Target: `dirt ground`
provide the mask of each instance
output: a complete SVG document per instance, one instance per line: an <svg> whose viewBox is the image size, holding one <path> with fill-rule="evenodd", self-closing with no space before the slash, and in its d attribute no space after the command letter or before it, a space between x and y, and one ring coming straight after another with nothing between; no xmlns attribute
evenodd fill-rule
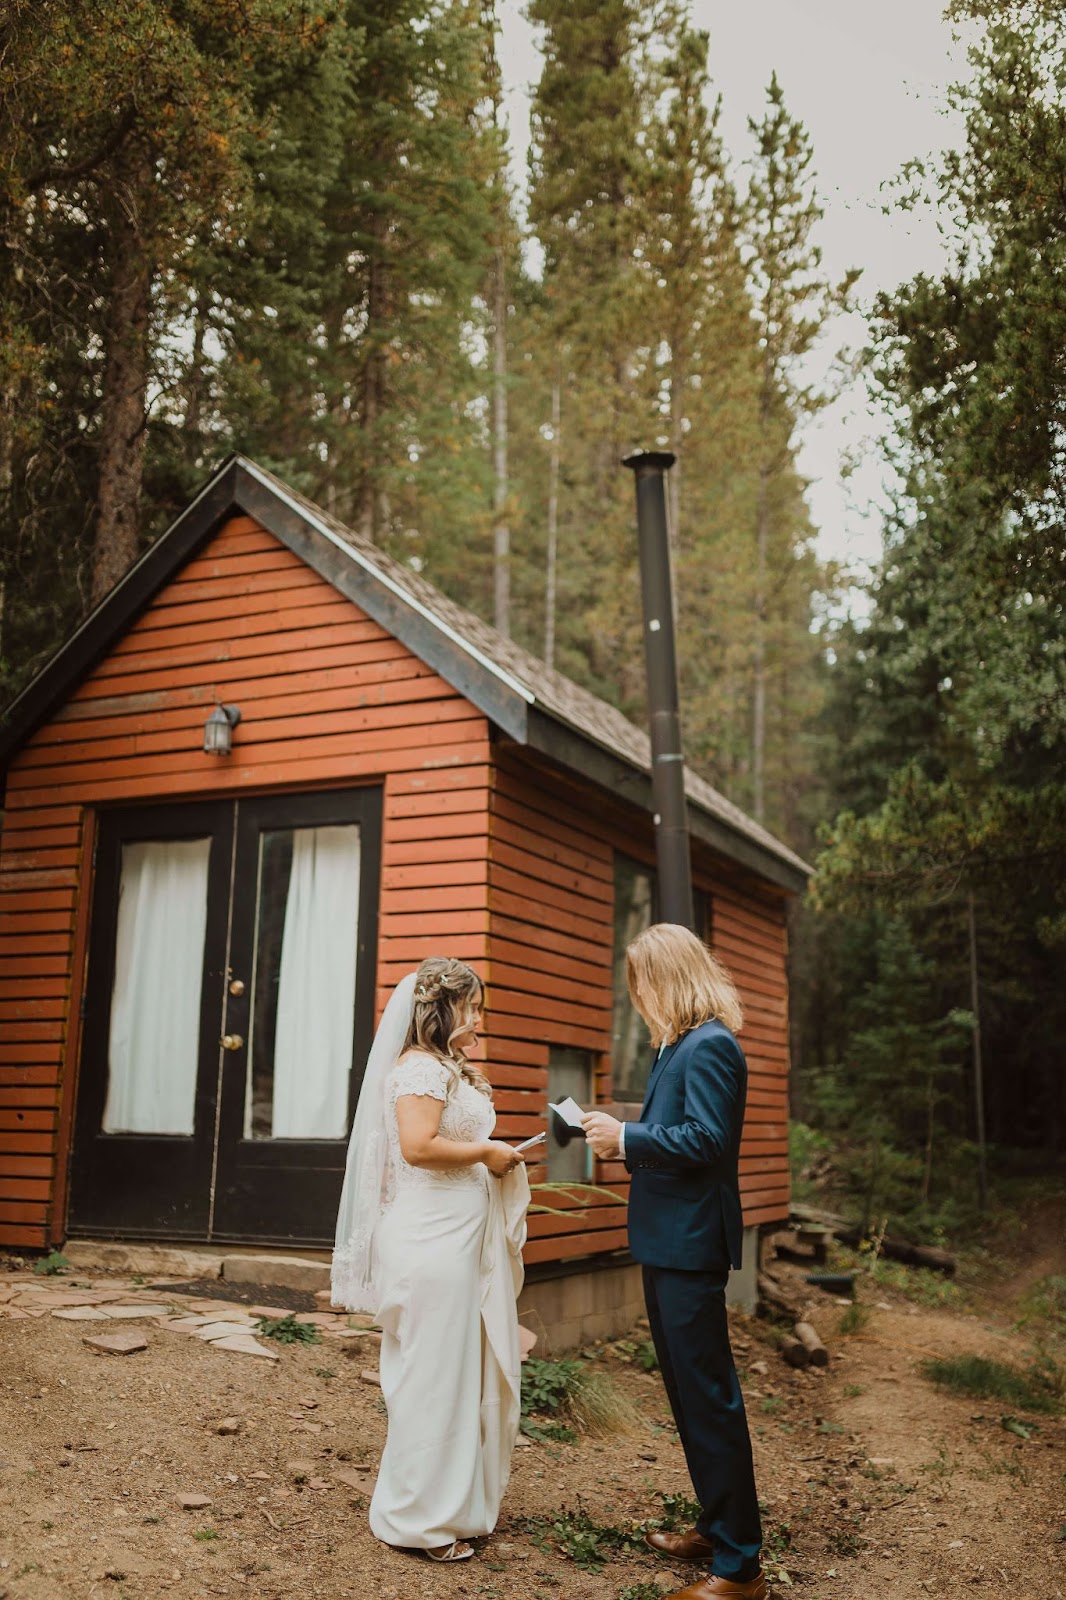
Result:
<svg viewBox="0 0 1066 1600"><path fill-rule="evenodd" d="M55 1295L161 1306L191 1315L247 1315L247 1308L96 1276L34 1277L24 1268L0 1273L0 1600L239 1596L380 1596L382 1600L571 1600L640 1600L681 1587L697 1574L638 1552L613 1559L598 1572L582 1571L529 1522L575 1512L614 1526L663 1514L663 1495L691 1492L658 1375L642 1372L624 1347L596 1347L589 1355L636 1405L641 1421L634 1435L520 1444L500 1527L470 1563L445 1568L381 1547L368 1532L365 1513L386 1425L380 1393L364 1376L376 1359L373 1336L343 1338L326 1326L319 1344L274 1345L276 1362L219 1347L157 1320L74 1321L57 1317ZM850 1335L837 1330L845 1307L824 1295L810 1305L813 1320L832 1351L829 1369L795 1372L783 1364L765 1324L737 1316L732 1329L753 1432L770 1567L779 1596L793 1588L807 1600L898 1600L959 1592L961 1584L991 1594L1066 1599L1066 1418L1039 1417L1026 1439L1002 1427L1002 1404L946 1397L919 1374L924 1356L974 1353L1024 1363L1033 1332L1014 1327L1015 1298L1038 1273L1066 1271L1061 1213L1049 1244L992 1297L971 1292L968 1304L918 1305L900 1288L863 1283L858 1297L869 1318ZM143 1331L148 1348L125 1356L96 1354L82 1341L102 1329ZM210 1503L182 1510L180 1498L193 1493Z"/></svg>

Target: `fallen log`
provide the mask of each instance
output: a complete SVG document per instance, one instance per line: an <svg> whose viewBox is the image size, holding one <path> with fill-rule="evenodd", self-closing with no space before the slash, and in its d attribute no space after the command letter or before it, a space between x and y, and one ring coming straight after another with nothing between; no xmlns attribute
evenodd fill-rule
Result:
<svg viewBox="0 0 1066 1600"><path fill-rule="evenodd" d="M813 1326L807 1322L801 1320L796 1323L794 1329L794 1335L808 1353L809 1361L812 1366L824 1367L829 1364L829 1353Z"/></svg>
<svg viewBox="0 0 1066 1600"><path fill-rule="evenodd" d="M888 1259L940 1272L949 1277L954 1276L956 1265L955 1259L947 1252L936 1247L917 1245L901 1240L886 1236L881 1239L878 1254ZM858 1227L848 1226L834 1228L834 1236L841 1242L855 1248L863 1242L864 1236Z"/></svg>
<svg viewBox="0 0 1066 1600"><path fill-rule="evenodd" d="M810 1353L804 1344L800 1340L790 1336L783 1337L779 1347L781 1355L789 1366L801 1369L810 1364Z"/></svg>
<svg viewBox="0 0 1066 1600"><path fill-rule="evenodd" d="M758 1273L757 1284L759 1309L790 1323L794 1323L800 1315L799 1307L789 1296L784 1288L766 1272Z"/></svg>

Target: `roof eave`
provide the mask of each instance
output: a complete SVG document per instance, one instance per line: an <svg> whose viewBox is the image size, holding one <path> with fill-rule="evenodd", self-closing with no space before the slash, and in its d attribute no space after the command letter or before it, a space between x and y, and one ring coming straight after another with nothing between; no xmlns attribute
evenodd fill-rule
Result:
<svg viewBox="0 0 1066 1600"><path fill-rule="evenodd" d="M628 759L592 741L585 735L537 708L529 710L526 745L561 765L607 788L648 813L653 811L651 775ZM710 813L689 796L686 808L691 835L734 863L748 869L789 894L804 894L812 870L798 858L784 857Z"/></svg>

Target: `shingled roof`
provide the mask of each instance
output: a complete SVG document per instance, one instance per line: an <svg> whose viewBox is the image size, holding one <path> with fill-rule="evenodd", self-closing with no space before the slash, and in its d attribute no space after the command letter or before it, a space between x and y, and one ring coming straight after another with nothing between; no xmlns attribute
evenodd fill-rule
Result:
<svg viewBox="0 0 1066 1600"><path fill-rule="evenodd" d="M5 766L25 738L53 711L169 578L230 516L242 512L254 518L451 682L513 739L624 793L626 797L650 810L651 751L649 737L618 710L553 669L434 587L431 583L247 458L236 456L225 465L5 713L0 728L0 762ZM787 889L801 891L812 870L799 856L688 768L685 783L693 832L734 860Z"/></svg>

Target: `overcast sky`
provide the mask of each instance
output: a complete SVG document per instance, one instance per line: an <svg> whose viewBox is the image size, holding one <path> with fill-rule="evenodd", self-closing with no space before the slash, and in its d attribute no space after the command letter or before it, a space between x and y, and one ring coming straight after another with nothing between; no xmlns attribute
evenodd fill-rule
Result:
<svg viewBox="0 0 1066 1600"><path fill-rule="evenodd" d="M946 86L965 72L964 56L943 19L938 0L834 0L692 0L693 23L710 34L710 70L723 100L723 133L727 149L739 168L752 150L747 118L761 115L766 84L776 69L789 109L805 123L813 142L819 191L826 211L819 235L828 271L837 277L850 267L862 268L861 302L923 270L936 271L943 258L934 216L885 214L883 189L907 160L956 143L960 125L945 113ZM876 559L880 547L878 517L869 510L881 481L873 450L847 486L841 479L841 459L878 435L881 419L868 415L864 392L857 385L806 431L800 465L812 482L809 497L823 554L854 564ZM501 53L516 174L524 175L528 142L529 89L540 73L535 34L523 17L520 0L502 0L503 37ZM855 319L835 332L860 343L865 324Z"/></svg>

